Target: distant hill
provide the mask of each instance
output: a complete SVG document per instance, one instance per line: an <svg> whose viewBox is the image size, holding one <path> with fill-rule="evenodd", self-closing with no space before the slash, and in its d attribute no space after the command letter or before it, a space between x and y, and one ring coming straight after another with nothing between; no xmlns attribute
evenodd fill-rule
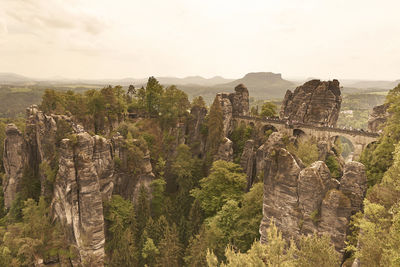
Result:
<svg viewBox="0 0 400 267"><path fill-rule="evenodd" d="M232 90L237 84L243 83L249 90L250 96L259 99L283 98L285 94L288 89L293 89L297 86L292 82L282 79L282 75L270 72L255 72L246 74L243 78L235 80L234 81L214 86L224 90Z"/></svg>
<svg viewBox="0 0 400 267"><path fill-rule="evenodd" d="M9 83L13 84L16 83L24 83L33 81L33 79L17 74L13 73L0 73L0 83L6 84Z"/></svg>
<svg viewBox="0 0 400 267"><path fill-rule="evenodd" d="M350 87L362 89L373 89L371 88L378 89L392 89L397 86L400 82L400 80L392 81L383 81L385 80L377 81L359 80L354 81L348 80L344 80L341 84L347 87Z"/></svg>

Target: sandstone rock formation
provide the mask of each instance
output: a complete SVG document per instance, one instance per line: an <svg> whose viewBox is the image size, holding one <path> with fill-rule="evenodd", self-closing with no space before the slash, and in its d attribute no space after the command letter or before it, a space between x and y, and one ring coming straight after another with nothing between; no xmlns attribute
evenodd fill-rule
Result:
<svg viewBox="0 0 400 267"><path fill-rule="evenodd" d="M186 142L191 148L192 154L197 157L202 158L205 153L205 146L206 136L202 134L202 129L204 126L205 118L207 114L207 109L204 107L194 106L191 108L190 117L187 122L186 135L187 137Z"/></svg>
<svg viewBox="0 0 400 267"><path fill-rule="evenodd" d="M389 115L389 113L387 111L388 106L384 104L382 105L376 106L374 107L372 112L369 116L368 123L368 129L373 132L377 132L381 130Z"/></svg>
<svg viewBox="0 0 400 267"><path fill-rule="evenodd" d="M130 200L135 200L139 189L142 185L149 189L153 176L149 151L145 145L137 140L133 140L129 147L123 137L117 133L111 140L98 136L92 136L81 126L75 123L72 118L62 115L45 115L34 105L27 109L27 119L24 135L12 124L7 126L3 161L6 174L3 186L6 208L10 207L17 194L26 166L34 173L34 179L40 180L41 188L41 195L49 199L54 218L60 221L66 232L70 244L76 248L79 257L71 264L78 266L89 259L97 266L102 266L105 255L104 249L105 239L103 211L103 201L109 199L113 193L117 193ZM136 172L121 168L117 170L115 163L117 158L123 168L128 161L136 168ZM130 158L129 148L139 153L140 159ZM53 170L57 170L54 177L48 177Z"/></svg>
<svg viewBox="0 0 400 267"><path fill-rule="evenodd" d="M284 98L281 109L280 116L282 119L286 119L297 122L310 123L320 126L335 126L338 118L342 99L338 80L328 81L312 80L298 87L292 92L288 90Z"/></svg>
<svg viewBox="0 0 400 267"><path fill-rule="evenodd" d="M218 149L217 153L214 158L214 161L219 160L229 161L233 161L233 144L231 140L225 137L221 143Z"/></svg>
<svg viewBox="0 0 400 267"><path fill-rule="evenodd" d="M248 90L243 84L239 84L239 85L235 87L235 93L219 93L215 96L219 101L222 109L223 117L223 122L224 136L228 136L232 129L232 116L244 116L249 114L249 95Z"/></svg>
<svg viewBox="0 0 400 267"><path fill-rule="evenodd" d="M105 256L104 248L105 240L103 211L101 185L106 189L105 195L107 196L112 188L112 183L107 172L109 159L103 160L105 169L100 166L100 159L95 156L99 152L95 152L96 144L101 138L90 136L87 132L77 134L77 139L75 142L69 139L62 139L60 147L61 153L58 172L55 183L52 207L56 216L67 231L71 244L75 244L82 260L90 258L95 259L94 265L99 266L103 266L103 260ZM93 160L93 156L98 159Z"/></svg>
<svg viewBox="0 0 400 267"><path fill-rule="evenodd" d="M25 140L24 139L21 133L18 129L14 124L8 124L5 131L6 137L4 143L4 156L3 161L5 172L5 176L3 182L4 202L5 208L10 208L12 203L15 199L22 179L25 166L28 164L28 158Z"/></svg>
<svg viewBox="0 0 400 267"><path fill-rule="evenodd" d="M349 162L344 167L344 173L340 181L332 178L329 169L323 161L315 162L306 168L299 159L286 150L281 140L282 133L273 133L267 141L257 152L257 168L263 168L264 178L263 217L260 227L261 242L266 242L266 229L273 217L275 222L285 238L297 240L302 234L325 233L330 235L337 251L343 252L347 233L350 216L362 208L362 203L366 188L366 178L364 165L357 162Z"/></svg>
<svg viewBox="0 0 400 267"><path fill-rule="evenodd" d="M240 164L247 176L247 190L249 190L253 183L255 179L257 174L256 157L255 144L254 140L249 139L251 140L247 140L244 146L242 154L240 160Z"/></svg>

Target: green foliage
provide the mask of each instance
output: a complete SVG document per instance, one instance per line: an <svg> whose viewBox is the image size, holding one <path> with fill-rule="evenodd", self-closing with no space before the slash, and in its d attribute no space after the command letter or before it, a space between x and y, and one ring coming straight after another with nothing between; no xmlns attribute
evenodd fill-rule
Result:
<svg viewBox="0 0 400 267"><path fill-rule="evenodd" d="M216 98L211 106L209 114L208 113L207 124L208 133L207 140L207 151L213 155L213 154L217 152L219 146L222 141L223 137L223 116L221 106L219 101L218 98Z"/></svg>
<svg viewBox="0 0 400 267"><path fill-rule="evenodd" d="M362 264L366 266L398 266L400 262L400 256L398 248L400 247L400 178L400 145L396 144L392 166L385 172L382 180L370 189L364 202L364 214L355 218L355 226L359 228L358 242L360 246L350 244L348 249L355 252L355 257L359 258Z"/></svg>
<svg viewBox="0 0 400 267"><path fill-rule="evenodd" d="M303 163L307 166L309 166L314 162L318 160L319 154L317 145L312 141L314 140L306 140L301 142L301 141L297 143L297 145L290 143L287 146L287 150L288 148L289 152L295 155L300 158Z"/></svg>
<svg viewBox="0 0 400 267"><path fill-rule="evenodd" d="M233 200L240 201L246 186L246 178L239 165L230 162L220 161L215 161L211 169L210 175L200 180L200 188L196 188L191 191L192 196L198 200L202 208L208 217L217 213L228 200Z"/></svg>
<svg viewBox="0 0 400 267"><path fill-rule="evenodd" d="M336 157L337 156L330 155L326 158L325 162L330 171L331 174L333 178L340 178L342 174L341 172L341 168L339 163Z"/></svg>
<svg viewBox="0 0 400 267"><path fill-rule="evenodd" d="M206 104L202 96L196 96L198 97L193 98L191 105L191 107L197 106L200 107L206 107Z"/></svg>
<svg viewBox="0 0 400 267"><path fill-rule="evenodd" d="M60 259L62 262L74 257L68 245L66 238L61 230L60 225L53 223L52 217L49 213L49 209L43 197L37 202L30 198L23 203L21 213L22 216L19 222L13 222L13 219L9 218L9 224L0 233L0 262L7 262L6 266L29 266L33 266L38 258L42 258L46 261L55 257ZM10 212L7 217L11 216Z"/></svg>
<svg viewBox="0 0 400 267"><path fill-rule="evenodd" d="M369 146L368 148L364 150L360 158L360 160L366 167L368 182L370 186L380 182L384 174L393 163L393 153L395 149L395 145L400 141L400 84L388 93L386 100L388 107L389 117L383 130L383 133L377 143Z"/></svg>
<svg viewBox="0 0 400 267"><path fill-rule="evenodd" d="M158 246L159 247L160 255L156 260L156 266L168 267L173 266L181 266L182 252L183 254L182 246L179 240L178 233L177 229L175 224L171 227L167 227L164 233L164 235L160 242Z"/></svg>
<svg viewBox="0 0 400 267"><path fill-rule="evenodd" d="M165 187L166 183L164 179L163 178L160 178L153 180L150 185L152 193L151 206L151 212L154 218L155 217L159 217L163 212L163 206L165 202Z"/></svg>
<svg viewBox="0 0 400 267"><path fill-rule="evenodd" d="M161 98L160 105L160 114L161 112L160 119L161 125L163 129L167 129L172 127L176 127L177 123L188 114L188 110L190 106L190 102L189 102L187 94L173 86L166 88L166 89Z"/></svg>
<svg viewBox="0 0 400 267"><path fill-rule="evenodd" d="M272 117L277 116L277 107L274 103L270 102L266 101L268 102L264 102L264 104L262 106L260 115L264 117Z"/></svg>
<svg viewBox="0 0 400 267"><path fill-rule="evenodd" d="M145 103L146 111L151 115L158 115L160 111L160 105L161 99L163 92L163 87L159 83L154 77L150 77L148 80L145 90Z"/></svg>
<svg viewBox="0 0 400 267"><path fill-rule="evenodd" d="M253 129L251 126L247 126L243 124L241 124L233 130L229 137L229 138L233 143L233 152L234 162L236 163L240 163L240 158L242 154L246 141L250 139L252 135L253 131Z"/></svg>
<svg viewBox="0 0 400 267"><path fill-rule="evenodd" d="M137 249L135 246L135 236L136 224L134 208L132 203L118 195L113 195L109 201L105 203L104 214L107 232L106 237L106 252L111 266L134 266L137 262Z"/></svg>
<svg viewBox="0 0 400 267"><path fill-rule="evenodd" d="M272 220L270 225L266 232L267 239L264 245L257 241L255 241L246 253L236 252L232 246L228 245L225 250L225 255L226 261L218 264L218 258L213 251L207 251L206 261L208 266L213 267L221 266L222 267L236 267L247 266L252 267L257 266L261 267L268 266L285 266L289 267L296 266L313 266L332 267L340 265L339 256L330 242L330 238L326 236L320 237L316 235L310 236L302 236L297 247L292 240L290 243L283 239L282 235L273 222Z"/></svg>
<svg viewBox="0 0 400 267"><path fill-rule="evenodd" d="M314 235L312 236L302 236L299 243L299 247L297 255L298 256L296 266L302 267L315 266L327 267L334 266L340 266L339 254L331 243L330 237L326 235L320 236Z"/></svg>
<svg viewBox="0 0 400 267"><path fill-rule="evenodd" d="M147 238L142 250L142 257L145 261L148 266L154 266L157 258L160 253L158 249L151 238Z"/></svg>

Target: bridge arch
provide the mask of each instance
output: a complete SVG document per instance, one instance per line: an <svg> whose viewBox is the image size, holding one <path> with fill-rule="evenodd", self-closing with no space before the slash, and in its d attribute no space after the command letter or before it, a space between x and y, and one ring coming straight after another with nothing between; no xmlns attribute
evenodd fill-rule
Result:
<svg viewBox="0 0 400 267"><path fill-rule="evenodd" d="M337 152L341 154L344 159L347 160L353 159L354 156L355 146L351 140L347 137L342 135L336 135L331 138L331 143L334 144L334 149L338 151Z"/></svg>
<svg viewBox="0 0 400 267"><path fill-rule="evenodd" d="M308 136L304 130L298 128L294 128L296 129L293 129L292 134L296 139L297 140L303 140L308 138Z"/></svg>

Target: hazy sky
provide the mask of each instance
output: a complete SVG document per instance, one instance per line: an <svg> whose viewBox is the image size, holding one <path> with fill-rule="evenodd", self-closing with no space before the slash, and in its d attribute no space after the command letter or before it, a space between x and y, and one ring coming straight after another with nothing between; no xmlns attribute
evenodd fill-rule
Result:
<svg viewBox="0 0 400 267"><path fill-rule="evenodd" d="M110 78L158 76L174 76L201 75L207 77L218 75L235 78L252 71L269 71L282 73L284 77L356 78L373 79L400 79L400 1L395 0L103 0L0 0L0 72L14 72L33 77Z"/></svg>

